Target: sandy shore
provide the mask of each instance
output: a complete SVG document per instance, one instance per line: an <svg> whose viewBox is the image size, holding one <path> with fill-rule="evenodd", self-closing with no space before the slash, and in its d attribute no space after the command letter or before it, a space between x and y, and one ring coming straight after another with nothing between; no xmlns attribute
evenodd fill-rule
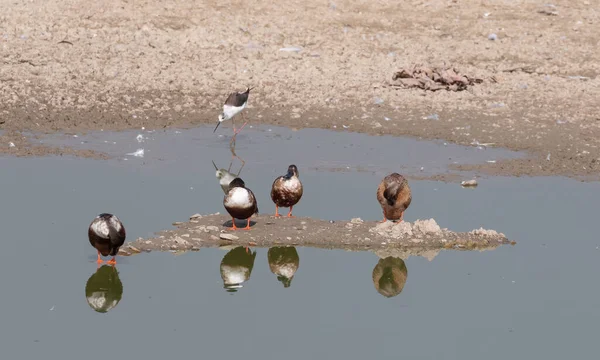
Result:
<svg viewBox="0 0 600 360"><path fill-rule="evenodd" d="M288 1L283 5L265 1L211 1L197 2L153 1L66 1L40 2L0 0L0 131L0 152L23 156L63 152L55 149L34 147L23 139L22 131L65 132L99 129L157 128L214 123L227 92L255 85L247 114L253 124L274 124L292 127L349 128L345 131L445 139L460 144L491 143L495 146L530 151L530 158L474 166L475 170L504 175L563 175L597 180L600 166L600 55L597 29L600 25L600 1L555 1L553 7L537 1L407 1ZM398 88L392 78L395 72L420 64L430 67L452 67L469 76L484 80L461 91L432 91Z"/></svg>

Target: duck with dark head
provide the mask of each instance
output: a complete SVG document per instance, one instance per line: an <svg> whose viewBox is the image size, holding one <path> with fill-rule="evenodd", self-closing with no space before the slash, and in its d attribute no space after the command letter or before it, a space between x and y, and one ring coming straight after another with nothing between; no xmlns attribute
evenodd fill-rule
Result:
<svg viewBox="0 0 600 360"><path fill-rule="evenodd" d="M102 213L93 220L88 229L88 236L90 244L97 250L98 254L97 263L99 264L104 263L100 256L112 256L112 259L106 262L107 264L114 265L116 264L116 256L120 247L124 244L126 237L126 232L124 227L120 220L114 215L106 213Z"/></svg>
<svg viewBox="0 0 600 360"><path fill-rule="evenodd" d="M410 188L407 179L397 173L392 173L384 178L379 185L377 191L377 198L383 210L383 220L380 222L384 222L387 220L397 221L401 222L405 211L411 203L412 199L411 189Z"/></svg>
<svg viewBox="0 0 600 360"><path fill-rule="evenodd" d="M247 220L247 226L242 230L250 230L250 217L259 212L256 199L252 191L246 187L244 181L238 177L230 181L228 193L224 196L223 203L225 208L232 218L232 230L237 230L241 228L236 227L235 219Z"/></svg>
<svg viewBox="0 0 600 360"><path fill-rule="evenodd" d="M299 172L297 166L292 164L288 166L287 174L276 178L272 184L271 197L276 206L275 217L279 217L281 216L278 211L279 207L288 207L289 211L286 217L293 217L292 214L293 206L299 202L303 194L303 186L299 178Z"/></svg>

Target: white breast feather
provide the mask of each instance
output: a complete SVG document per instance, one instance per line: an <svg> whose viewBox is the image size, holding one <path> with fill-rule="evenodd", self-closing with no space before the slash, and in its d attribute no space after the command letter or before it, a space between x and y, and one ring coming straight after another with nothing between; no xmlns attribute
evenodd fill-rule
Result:
<svg viewBox="0 0 600 360"><path fill-rule="evenodd" d="M227 197L225 204L231 207L240 207L244 208L251 207L251 199L250 194L246 188L237 187L230 190L230 196Z"/></svg>
<svg viewBox="0 0 600 360"><path fill-rule="evenodd" d="M287 181L284 181L284 187L290 190L295 190L297 189L302 185L297 177L293 177Z"/></svg>
<svg viewBox="0 0 600 360"><path fill-rule="evenodd" d="M116 230L117 232L121 230L121 225L119 219L115 216L113 215L110 219L111 226L113 226Z"/></svg>
<svg viewBox="0 0 600 360"><path fill-rule="evenodd" d="M240 107L236 107L228 105L224 105L223 108L223 112L225 115L226 120L230 119L236 115L240 112L245 108L247 103L246 103Z"/></svg>
<svg viewBox="0 0 600 360"><path fill-rule="evenodd" d="M91 226L92 230L99 236L105 238L109 238L109 231L108 226L106 222L102 220L94 222Z"/></svg>

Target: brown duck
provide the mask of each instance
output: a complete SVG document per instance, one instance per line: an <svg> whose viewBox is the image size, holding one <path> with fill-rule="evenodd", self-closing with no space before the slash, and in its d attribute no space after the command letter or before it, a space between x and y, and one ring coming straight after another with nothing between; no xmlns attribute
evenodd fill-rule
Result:
<svg viewBox="0 0 600 360"><path fill-rule="evenodd" d="M411 190L408 183L407 179L397 173L393 173L386 176L379 185L377 191L377 198L383 210L383 219L381 222L388 220L396 221L397 220L402 221L405 210L408 208L412 200Z"/></svg>
<svg viewBox="0 0 600 360"><path fill-rule="evenodd" d="M297 167L292 164L288 168L287 174L276 178L272 184L271 197L276 206L275 217L280 217L278 210L279 207L289 207L289 211L286 217L293 217L292 212L293 206L299 202L303 194L303 186L299 178L299 173Z"/></svg>
<svg viewBox="0 0 600 360"><path fill-rule="evenodd" d="M124 244L126 237L126 232L124 227L120 220L114 215L106 213L102 213L93 220L88 229L88 236L90 244L97 249L98 254L97 263L101 264L103 261L100 256L112 256L112 259L106 262L107 264L116 265L116 255L118 252L120 247Z"/></svg>
<svg viewBox="0 0 600 360"><path fill-rule="evenodd" d="M223 203L225 208L232 218L232 230L238 230L235 224L235 219L247 220L247 226L243 230L250 230L250 217L255 214L258 214L258 208L256 199L252 191L245 187L245 182L240 178L238 177L233 179L229 185L229 190L223 199Z"/></svg>

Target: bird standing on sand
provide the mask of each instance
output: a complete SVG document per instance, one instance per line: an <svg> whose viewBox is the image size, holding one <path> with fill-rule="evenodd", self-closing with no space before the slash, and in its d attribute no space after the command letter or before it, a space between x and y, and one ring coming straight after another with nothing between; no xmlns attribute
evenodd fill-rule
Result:
<svg viewBox="0 0 600 360"><path fill-rule="evenodd" d="M225 208L232 218L232 230L238 230L235 223L235 219L247 220L247 226L242 230L250 230L250 217L255 214L258 214L258 208L256 199L252 191L245 187L245 183L241 178L237 177L229 185L229 190L223 199L223 203Z"/></svg>
<svg viewBox="0 0 600 360"><path fill-rule="evenodd" d="M234 138L244 127L248 123L245 120L244 114L242 112L242 119L245 121L243 125L240 129L236 130L233 121L233 117L244 110L247 104L250 90L254 88L247 87L246 91L242 93L238 92L234 92L230 93L223 106L223 111L218 117L218 122L213 132L219 127L220 123L227 120L232 119L234 134Z"/></svg>
<svg viewBox="0 0 600 360"><path fill-rule="evenodd" d="M396 221L397 220L402 221L405 210L408 208L412 200L411 190L408 183L407 179L397 173L393 173L386 176L379 185L377 191L377 198L382 208L384 218L381 222L388 220Z"/></svg>
<svg viewBox="0 0 600 360"><path fill-rule="evenodd" d="M303 194L303 186L299 178L299 173L297 167L293 164L288 167L287 174L276 178L272 184L271 197L276 206L275 217L280 217L278 210L279 207L289 207L289 211L286 217L293 217L292 212L293 206L299 202Z"/></svg>
<svg viewBox="0 0 600 360"><path fill-rule="evenodd" d="M101 264L103 261L100 256L112 256L112 259L106 262L107 264L114 265L116 264L116 256L120 247L124 244L126 237L126 232L124 227L120 220L114 215L106 213L102 213L93 220L88 229L88 236L90 244L97 249L98 254L97 263Z"/></svg>

